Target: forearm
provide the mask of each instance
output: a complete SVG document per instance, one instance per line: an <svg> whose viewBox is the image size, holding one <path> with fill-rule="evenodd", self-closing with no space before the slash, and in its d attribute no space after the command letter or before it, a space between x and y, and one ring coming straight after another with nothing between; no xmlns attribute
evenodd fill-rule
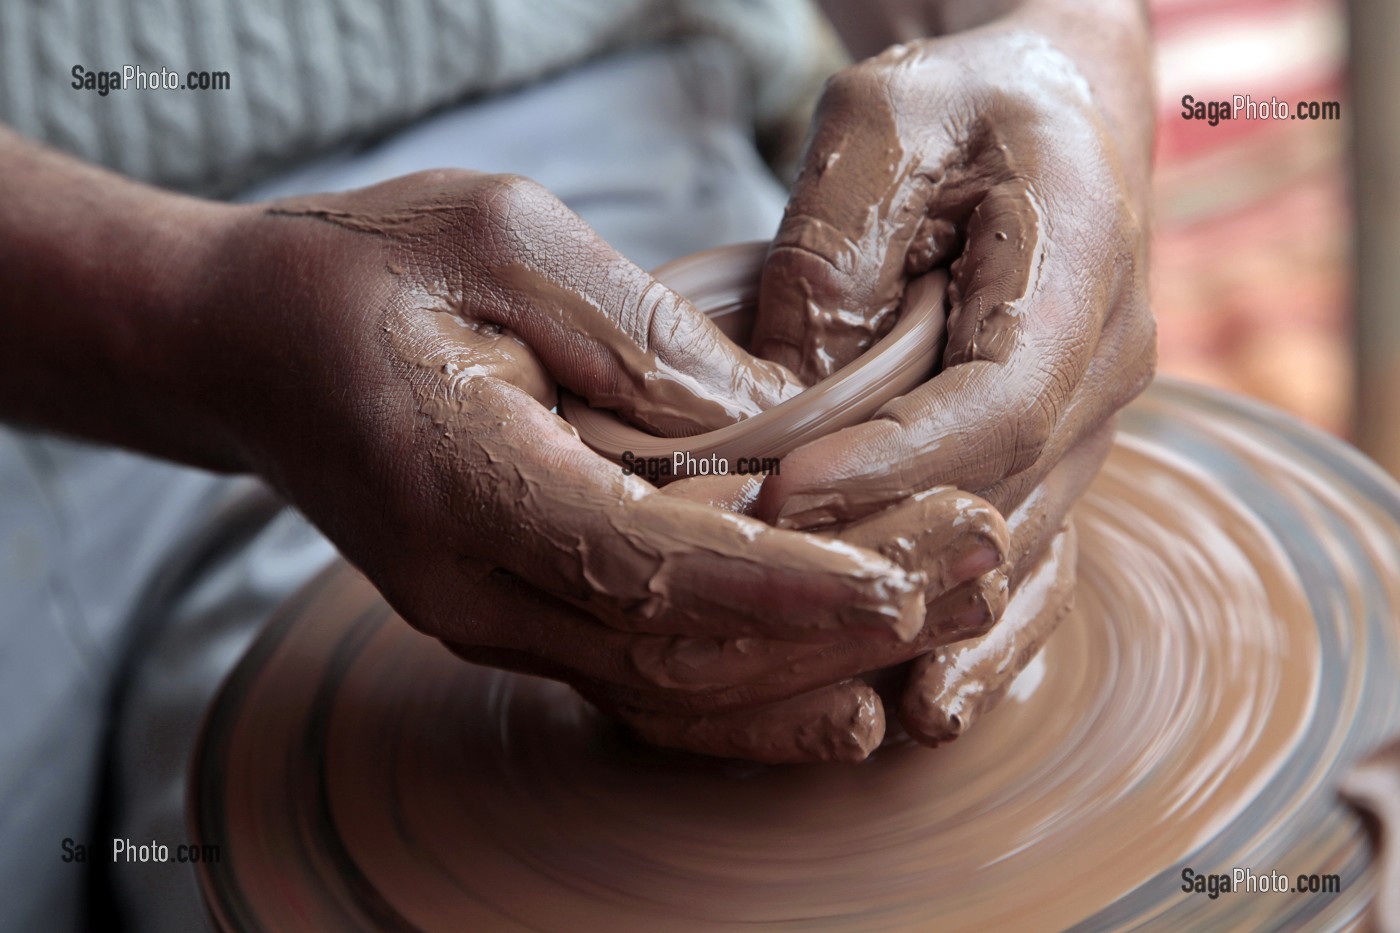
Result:
<svg viewBox="0 0 1400 933"><path fill-rule="evenodd" d="M5 194L0 199L0 293L5 299L0 318L0 419L216 468L236 468L238 460L210 411L208 380L214 378L206 336L209 329L196 296L234 208L152 189L43 147L0 127L0 171Z"/></svg>

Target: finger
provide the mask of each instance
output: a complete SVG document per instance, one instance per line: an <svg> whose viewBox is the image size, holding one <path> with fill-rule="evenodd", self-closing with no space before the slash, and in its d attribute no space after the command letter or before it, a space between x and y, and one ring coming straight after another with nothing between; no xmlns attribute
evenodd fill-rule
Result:
<svg viewBox="0 0 1400 933"><path fill-rule="evenodd" d="M875 698L878 724L850 714L833 715L832 711L863 709L861 696L872 689L860 680L848 680L781 702L738 710L720 731L695 723L694 715L647 710L645 722L636 722L643 708L626 706L618 715L634 723L645 738L657 744L711 755L787 763L812 760L859 761L881 743L883 735L883 708ZM807 646L789 646L798 654L771 658L772 663L744 672L755 679L792 683L791 677L805 677L807 683L858 671L863 675L895 668L933 646L935 638L930 633L915 644L873 655L870 650L815 652ZM999 568L947 592L929 605L929 618L941 621L925 633L937 632L944 640L957 641L985 634L1005 610L1009 590L1005 571ZM745 692L749 699L762 695L763 686Z"/></svg>
<svg viewBox="0 0 1400 933"><path fill-rule="evenodd" d="M1047 218L1053 214L1042 192L1015 176L988 191L967 220L967 245L954 265L945 369L922 387L885 405L870 422L843 430L791 452L784 460L782 473L765 484L758 514L784 527L813 527L852 520L921 489L941 484L982 490L1035 464L1043 454L1096 351L1103 322L1127 274L1089 257L1097 248L1112 256L1113 246L1081 216L1086 208L1055 210L1058 243L1049 243Z"/></svg>
<svg viewBox="0 0 1400 933"><path fill-rule="evenodd" d="M786 764L820 762L857 762L865 759L883 740L885 725L883 706L873 690L860 680L849 680L758 708L708 716L679 716L624 707L618 708L617 715L647 741L655 745L718 757L737 758L769 764Z"/></svg>
<svg viewBox="0 0 1400 933"><path fill-rule="evenodd" d="M617 690L656 694L663 687L670 692L700 694L736 684L735 678L711 678L678 678L656 659L665 660L665 648L672 640L664 636L640 636L618 632L599 624L585 613L529 585L505 570L484 568L474 573L458 565L453 573L433 573L443 580L439 593L454 609L449 624L436 626L428 632L466 660L516 672L558 680L582 689L593 683L606 683ZM677 708L696 708L693 703L678 701Z"/></svg>
<svg viewBox="0 0 1400 933"><path fill-rule="evenodd" d="M518 651L445 643L457 656L474 663L569 683L593 704L631 727L642 739L654 745L717 757L738 758L770 764L861 761L883 741L885 722L883 706L871 688L855 678L764 705L725 712L719 711L679 713L626 705L624 693L579 677L578 673L553 661Z"/></svg>
<svg viewBox="0 0 1400 933"><path fill-rule="evenodd" d="M876 69L857 66L834 77L823 94L813 121L815 129L783 219L764 265L752 344L758 354L794 369L809 383L824 378L856 357L890 327L906 281L905 256L924 222L931 184L919 171L920 161L904 149L883 78Z"/></svg>
<svg viewBox="0 0 1400 933"><path fill-rule="evenodd" d="M828 660L820 671L805 672L803 660L821 655L821 649L812 644L624 634L598 624L583 613L499 570L478 576L470 585L444 593L459 609L454 626L432 633L457 655L471 662L568 683L605 710L627 709L690 716L740 711L776 702L854 675L865 660L849 662L844 668Z"/></svg>
<svg viewBox="0 0 1400 933"><path fill-rule="evenodd" d="M923 644L939 646L981 636L991 629L1001 619L1009 602L1011 591L1009 571L1005 565L987 572L975 579L956 586L928 604Z"/></svg>
<svg viewBox="0 0 1400 933"><path fill-rule="evenodd" d="M1011 538L1008 576L1001 578L1002 591L977 595L982 598L1000 598L1000 604L994 612L985 614L999 620L1004 612L1008 597L1041 562L1052 541L1064 528L1070 509L1086 489L1107 455L1114 435L1114 423L1110 421L1061 459L1048 476L1024 499L1006 521ZM942 687L938 679L946 674L944 668L925 658L912 667L905 682L906 702L922 703L924 698L937 694ZM1028 662L1038 649L1022 642L1032 636L1043 639L1049 635L1033 627L1009 634L1015 645L1010 651L1017 655L1022 647L1029 649L1024 658ZM939 604L928 608L926 628L954 610ZM981 716L995 706L998 698L990 697L977 712ZM955 652L973 644L953 643L944 652ZM981 607L974 603L963 610L974 618ZM990 621L980 635L992 627ZM1015 625L1012 619L1004 624Z"/></svg>
<svg viewBox="0 0 1400 933"><path fill-rule="evenodd" d="M616 714L633 724L643 737L659 745L723 757L740 757L775 763L863 760L882 741L884 729L883 708L867 683L853 678L790 699L724 714L713 726L696 720L694 713L677 714L632 706L619 707ZM985 634L1004 611L1009 591L1005 572L999 568L953 589L930 605L929 617L943 620L936 629L947 639L960 640ZM807 646L790 646L802 654L783 658L765 668L748 671L750 676L783 682L796 675L812 682L857 671L864 675L895 668L934 644L932 638L872 657L869 651L813 651ZM746 692L748 699L763 695L763 686ZM603 691L615 700L625 694ZM866 719L867 710L879 717ZM709 702L724 702L712 696Z"/></svg>
<svg viewBox="0 0 1400 933"><path fill-rule="evenodd" d="M840 541L880 553L908 571L921 572L929 579L924 596L929 604L955 586L977 578L1005 563L1010 552L1010 532L997 510L982 499L949 486L923 491L873 516L838 530ZM711 476L685 479L662 488L661 495L674 496L743 514L751 514L762 486L762 478L742 476Z"/></svg>
<svg viewBox="0 0 1400 933"><path fill-rule="evenodd" d="M651 743L717 757L735 757L767 763L846 762L861 761L882 742L884 731L883 705L870 687L856 678L771 704L714 717L698 718L621 706L615 712ZM751 514L761 488L762 478L749 476L714 476L687 478L664 487L661 494L675 496L743 514ZM911 565L894 557L907 570Z"/></svg>
<svg viewBox="0 0 1400 933"><path fill-rule="evenodd" d="M1020 586L1000 622L984 636L929 653L913 663L900 708L900 720L906 731L919 742L932 746L958 738L1001 699L1013 681L1045 643L1072 606L1075 542L1072 524L1054 540L1044 560Z"/></svg>
<svg viewBox="0 0 1400 933"><path fill-rule="evenodd" d="M929 632L910 642L872 642L861 647L739 638L637 635L620 632L600 624L581 611L529 585L506 571L444 559L440 564L425 564L420 572L435 583L440 601L452 607L450 620L427 631L469 661L567 682L601 705L691 715L743 710L771 703L909 659L934 647L937 642ZM996 572L955 588L933 605L950 617L956 608L996 603L996 593L982 594L981 589L996 588ZM948 632L943 640L965 638L984 631L992 619L985 609L966 615L965 630Z"/></svg>
<svg viewBox="0 0 1400 933"><path fill-rule="evenodd" d="M1008 590L1005 572L999 568L949 591L929 606L930 615L938 624L927 626L910 642L873 641L861 643L824 644L757 639L725 639L683 636L638 638L627 648L632 665L663 691L685 690L695 695L697 702L733 708L769 702L858 675L903 663L939 646L979 636L987 632L1004 609ZM652 706L654 701L639 697L634 705Z"/></svg>
<svg viewBox="0 0 1400 933"><path fill-rule="evenodd" d="M492 379L476 379L444 404L468 415L468 424L448 433L441 456L425 459L424 467L441 472L428 487L448 490L444 513L423 517L424 526L441 530L433 549L489 561L568 601L619 631L693 635L759 636L843 641L867 636L908 640L922 627L924 580L874 552L813 536L774 529L754 519L656 493L645 481L630 477L586 447L568 425L513 387ZM429 624L448 624L450 611L428 592L413 609Z"/></svg>
<svg viewBox="0 0 1400 933"><path fill-rule="evenodd" d="M1007 549L1008 532L1000 516L986 504L957 490L934 489L843 531L842 540L879 551L907 569L924 569L930 576L928 619L940 619L939 631L951 638L971 637L987 631L1005 607L1007 589L1005 572L998 570ZM738 757L773 763L863 760L883 739L883 708L871 688L860 680L849 680L774 704L703 719L622 707L618 713L654 744L722 757ZM741 511L752 506L761 483L751 477L697 477L669 485L663 493ZM868 659L858 665L877 664L887 659Z"/></svg>
<svg viewBox="0 0 1400 933"><path fill-rule="evenodd" d="M939 487L917 493L875 515L842 528L839 533L840 541L876 551L908 570L923 573L928 579L924 597L931 602L953 587L975 579L1003 564L1009 552L1010 534L1002 517L990 504L975 496L952 487Z"/></svg>
<svg viewBox="0 0 1400 933"><path fill-rule="evenodd" d="M1050 542L1062 529L1073 506L1088 488L1111 450L1116 428L1116 419L1111 419L1092 434L1064 453L1036 486L1023 496L1007 520L1011 538L1009 559L1013 589L1038 564Z"/></svg>
<svg viewBox="0 0 1400 933"><path fill-rule="evenodd" d="M941 643L931 634L909 644L883 643L854 648L759 640L625 635L605 627L503 571L495 571L444 594L458 609L454 626L432 633L458 655L473 662L569 683L605 708L623 707L679 715L702 715L751 709L908 661ZM995 571L954 589L934 604L940 614L953 617L959 608L969 609L963 630L950 630L944 640L961 640L985 632L1005 602L1005 575ZM494 623L483 636L484 623Z"/></svg>
<svg viewBox="0 0 1400 933"><path fill-rule="evenodd" d="M1113 414L1146 387L1154 372L1156 355L1151 314L1134 314L1125 337L1114 328L1114 348L1096 356L1085 378L1036 462L1016 474L1000 479L978 493L999 510L1012 514L1071 451L1091 447L1104 453L1112 440ZM783 474L770 479L753 514L762 517L777 511L777 522L781 527L819 528L884 507L924 480L924 474L914 467L914 479L906 479L893 462L910 455L897 443L889 445L890 472L875 482L857 483L863 473L859 460L869 452L839 450L848 440L832 435L791 453L783 462ZM855 464L837 486L822 493L789 493L780 488L786 483L807 483L808 463L826 461L827 476L838 470L844 457ZM1061 499L1073 502L1102 463L1084 452L1077 474L1078 492L1065 492ZM871 433L893 429L872 422ZM1128 346L1135 347L1133 360L1125 360ZM1022 566L1022 558L1013 556L1014 565Z"/></svg>
<svg viewBox="0 0 1400 933"><path fill-rule="evenodd" d="M743 515L753 515L763 480L761 476L734 474L718 474L720 475L687 477L668 484L660 489L660 494L674 497Z"/></svg>
<svg viewBox="0 0 1400 933"><path fill-rule="evenodd" d="M491 284L468 295L465 314L514 330L531 347L558 381L596 406L614 409L628 419L663 434L686 435L717 428L756 413L801 391L802 385L781 366L755 358L738 347L688 301L618 254L582 219L541 186L517 176L499 176L483 182L485 189L472 200L478 231L469 262L478 268L472 280Z"/></svg>
<svg viewBox="0 0 1400 933"><path fill-rule="evenodd" d="M1005 381L1002 367L978 361L947 370L913 392L885 405L872 421L845 429L798 448L783 459L782 472L768 478L760 495L757 515L780 527L816 529L855 521L926 488L941 485L984 490L1033 465L1042 458L1059 417L1042 411L1033 395L1021 396Z"/></svg>
<svg viewBox="0 0 1400 933"><path fill-rule="evenodd" d="M990 527L1001 553L1009 554L1009 561L1001 561L977 578L957 585L928 603L925 628L918 641L901 652L886 652L881 657L862 651L860 661L847 661L847 668L866 667L868 671L901 663L929 646L953 644L954 649L964 640L985 635L1005 612L1013 583L1017 583L1038 563L1053 537L1061 532L1069 508L1082 494L1111 445L1113 425L1108 425L1063 459L1047 480L1012 515L1004 528L996 517ZM871 533L886 521L884 513L841 532L850 542L878 548L880 535ZM918 520L902 523L895 537L905 543L888 555L906 567L918 565L917 548L909 546L908 530L919 528ZM817 671L835 667L834 652L804 654L797 663ZM927 690L917 670L908 677L909 690ZM755 671L753 677L772 676L771 671L783 669L776 663L764 672ZM848 537L854 528L871 537L865 540ZM947 496L957 491L935 491ZM984 504L981 509L997 515ZM898 515L898 509L890 509L889 514ZM1009 528L1010 544L1005 543Z"/></svg>
<svg viewBox="0 0 1400 933"><path fill-rule="evenodd" d="M619 705L659 711L693 713L740 709L771 702L906 661L949 641L962 640L986 632L1005 604L1006 578L1001 568L952 589L929 606L944 622L908 643L876 642L859 645L827 645L754 639L636 635L614 631L502 570L447 573L435 565L423 570L440 584L440 595L454 610L450 623L428 632L471 660L567 682Z"/></svg>
<svg viewBox="0 0 1400 933"><path fill-rule="evenodd" d="M997 510L980 498L952 488L939 488L918 493L878 514L841 529L838 536L843 542L879 552L904 568L927 576L924 642L946 642L952 638L980 635L993 625L1006 605L1008 581L1007 567L1014 537ZM746 513L752 509L762 482L753 477L715 476L686 479L663 488L662 493ZM1037 499L1038 508L1025 510L1019 516L1023 524L1033 515L1039 528L1045 512L1061 499L1050 494ZM1065 495L1079 495L1075 488L1062 483ZM1057 524L1063 512L1054 516Z"/></svg>
<svg viewBox="0 0 1400 933"><path fill-rule="evenodd" d="M1002 315L1001 337L987 339L986 345L1007 353L1005 361L970 360L951 366L914 391L883 406L872 421L840 431L793 451L784 458L783 471L765 484L758 513L781 526L814 528L829 524L849 522L922 489L944 484L970 489L985 488L1034 464L1042 455L1068 397L1060 398L1077 385L1084 338L1066 319L1056 323L1065 335L1034 341L1022 333L1027 315ZM971 316L964 311L960 316L959 340ZM985 299L1005 304L999 279L998 293ZM983 296L973 295L970 300L979 305Z"/></svg>

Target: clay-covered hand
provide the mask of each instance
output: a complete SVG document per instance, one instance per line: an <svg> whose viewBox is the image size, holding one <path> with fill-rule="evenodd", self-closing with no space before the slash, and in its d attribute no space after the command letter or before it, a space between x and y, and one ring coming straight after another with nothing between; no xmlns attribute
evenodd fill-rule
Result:
<svg viewBox="0 0 1400 933"><path fill-rule="evenodd" d="M1154 326L1146 294L1146 235L1137 192L1087 83L1067 57L1033 32L996 29L895 47L834 77L821 101L803 169L764 268L753 349L814 381L850 361L890 327L907 281L935 266L951 266L948 336L941 372L919 389L888 404L871 422L833 435L789 455L764 492L762 509L784 525L820 526L852 520L932 485L949 484L984 492L1008 512L1070 451L1147 385L1155 363Z"/></svg>
<svg viewBox="0 0 1400 933"><path fill-rule="evenodd" d="M856 675L903 664L938 647L985 634L1004 606L1007 590L1004 568L1009 542L1007 526L986 502L952 488L927 491L843 531L843 542L875 550L902 567L918 567L930 621L909 642L878 640L817 643L784 639L705 636L633 638L627 649L634 666L623 673L584 674L578 666L566 670L523 652L453 646L467 659L563 680L653 744L698 753L772 763L861 760L883 741L886 725L885 710L875 690ZM478 584L480 598L469 601L470 610L541 632L595 629L578 609L499 574ZM727 475L687 479L667 485L659 495L671 500L721 508L741 515L751 512L761 484L756 478Z"/></svg>
<svg viewBox="0 0 1400 933"><path fill-rule="evenodd" d="M764 269L754 351L817 381L851 360L889 328L908 280L936 266L950 269L948 337L940 371L927 384L886 405L870 422L828 436L789 454L764 488L757 514L785 528L839 528L926 489L947 484L978 492L1017 525L1016 511L1029 504L1037 517L1013 536L1011 583L1047 577L1037 567L1063 526L1068 509L1102 460L1113 414L1147 385L1155 365L1155 330L1147 298L1143 145L1124 145L1123 128L1106 113L1075 63L1042 35L1011 23L896 47L834 77L819 107L805 163ZM952 688L934 682L968 666L936 655L918 666L905 706L913 731L934 742L965 726L969 715L936 726L931 710ZM1047 610L1030 599L1064 591L1061 584L1013 594L1007 630L987 637L1007 639L1012 631L1043 631ZM1024 636L1002 646L1008 654L1027 658L1039 640Z"/></svg>
<svg viewBox="0 0 1400 933"><path fill-rule="evenodd" d="M849 543L871 548L928 577L925 631L909 645L834 647L823 650L821 669L805 663L806 646L793 646L803 674L849 672L864 675L826 683L803 694L717 716L697 716L635 710L622 703L617 713L654 743L714 754L782 762L859 761L875 750L890 729L884 704L891 703L905 735L932 746L955 739L1000 700L1071 607L1075 577L1075 536L1064 517L1070 505L1082 494L1108 451L1113 435L1111 422L1080 445L1002 522L998 512L983 500L947 486L919 493L875 514L828 532ZM753 515L759 494L758 481L719 477L686 480L667 486L665 492Z"/></svg>
<svg viewBox="0 0 1400 933"><path fill-rule="evenodd" d="M246 465L265 475L321 528L412 624L476 657L549 673L566 680L646 689L652 703L698 710L731 702L762 674L742 666L691 664L684 640L715 636L761 647L769 637L820 647L905 644L922 629L926 580L874 551L774 527L703 504L664 495L590 451L551 409L558 384L655 430L680 433L712 428L776 402L799 388L788 372L737 350L688 303L611 250L584 222L542 188L520 178L435 171L348 193L289 200L246 210L210 283L207 322L228 335L227 358L241 366L241 386L223 404Z"/></svg>

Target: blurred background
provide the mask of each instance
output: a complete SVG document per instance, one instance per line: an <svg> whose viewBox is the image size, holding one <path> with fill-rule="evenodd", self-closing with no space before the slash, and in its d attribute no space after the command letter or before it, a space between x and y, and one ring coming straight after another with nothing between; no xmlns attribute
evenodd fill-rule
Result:
<svg viewBox="0 0 1400 933"><path fill-rule="evenodd" d="M1153 261L1154 304L1160 321L1160 370L1268 400L1334 433L1348 434L1354 417L1351 260L1352 221L1348 187L1348 126L1354 115L1346 94L1346 9L1338 0L1154 0L1151 5L1158 47L1158 146L1155 186L1157 236ZM1223 120L1217 125L1182 118L1182 96L1208 101L1230 100L1239 93L1257 100L1341 101L1342 121Z"/></svg>
<svg viewBox="0 0 1400 933"><path fill-rule="evenodd" d="M1153 273L1154 301L1160 324L1160 370L1264 399L1359 445L1394 473L1400 472L1395 402L1400 402L1400 382L1394 375L1400 341L1389 298L1396 293L1397 139L1399 76L1388 38L1400 37L1400 3L1384 0L1151 0L1157 42L1158 140L1155 193L1157 231ZM1240 93L1261 101L1340 101L1341 120L1223 120L1216 126L1182 117L1182 96L1208 101L1227 100Z"/></svg>

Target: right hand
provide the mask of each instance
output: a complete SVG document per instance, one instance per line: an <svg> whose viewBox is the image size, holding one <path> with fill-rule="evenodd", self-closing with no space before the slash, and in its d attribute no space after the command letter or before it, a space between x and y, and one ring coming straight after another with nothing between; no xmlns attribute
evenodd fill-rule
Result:
<svg viewBox="0 0 1400 933"><path fill-rule="evenodd" d="M219 351L222 416L245 465L262 474L324 531L411 624L474 660L562 679L609 708L692 714L740 709L848 678L933 637L922 630L929 578L875 551L769 525L676 495L665 495L596 455L549 408L556 383L662 433L696 433L744 417L801 389L788 371L740 352L688 303L613 251L586 224L542 188L519 178L434 171L347 193L309 197L242 209L199 311Z"/></svg>

